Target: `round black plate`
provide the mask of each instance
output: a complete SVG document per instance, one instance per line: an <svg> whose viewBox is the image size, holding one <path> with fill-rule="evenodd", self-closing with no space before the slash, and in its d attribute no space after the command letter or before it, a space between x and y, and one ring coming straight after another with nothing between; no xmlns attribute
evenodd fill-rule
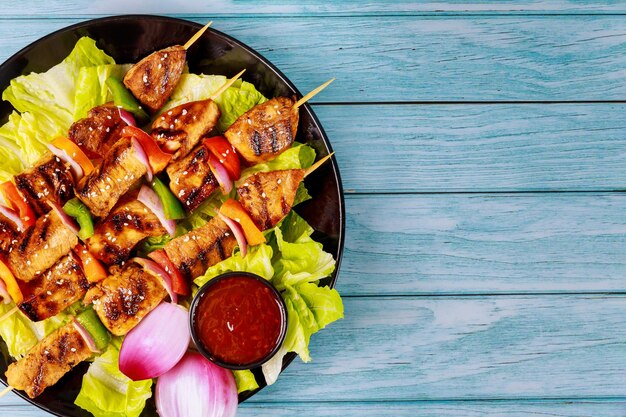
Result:
<svg viewBox="0 0 626 417"><path fill-rule="evenodd" d="M0 90L4 90L9 84L11 79L23 74L46 71L64 59L81 36L88 36L96 40L98 46L113 57L119 63L134 63L153 51L176 44L184 44L202 25L179 19L158 16L138 15L125 15L91 20L62 29L40 39L17 53L0 66ZM243 78L252 83L267 97L301 95L292 83L272 64L252 49L231 37L211 28L188 50L189 69L191 73L221 74L229 77L246 68ZM342 253L345 225L345 216L342 186L336 161L332 158L332 163L327 163L306 179L306 185L313 199L298 206L295 210L307 220L316 231L313 237L324 245L324 249L333 254L337 262L337 269L325 285L335 286ZM74 405L74 400L79 391L83 375L89 365L83 362L33 401L20 392L16 393L33 404L55 415L65 417L88 417L92 415ZM329 154L332 150L328 139L317 118L307 103L301 108L297 140L308 144L315 148L319 158ZM4 373L10 361L4 342L0 342L0 378L6 385ZM0 107L0 121L4 123L13 109L8 102L1 102ZM157 416L151 399L141 416ZM244 401L256 392L247 392L240 396L240 401ZM292 361L295 355L286 356L283 369ZM262 374L256 370L257 379L262 381Z"/></svg>

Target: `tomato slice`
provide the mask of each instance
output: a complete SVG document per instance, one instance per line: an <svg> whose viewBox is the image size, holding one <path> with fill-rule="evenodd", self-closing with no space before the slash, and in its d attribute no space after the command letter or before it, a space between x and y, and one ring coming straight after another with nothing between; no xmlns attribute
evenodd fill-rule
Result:
<svg viewBox="0 0 626 417"><path fill-rule="evenodd" d="M79 243L74 247L73 251L80 259L83 271L89 283L94 283L99 282L105 279L108 275L106 270L100 262L100 261L93 256L83 245Z"/></svg>
<svg viewBox="0 0 626 417"><path fill-rule="evenodd" d="M248 244L253 246L265 242L266 240L263 234L259 229L239 202L233 199L228 199L220 208L220 213L240 224L242 228Z"/></svg>
<svg viewBox="0 0 626 417"><path fill-rule="evenodd" d="M11 271L3 259L0 259L0 278L4 283L9 294L12 300L16 304L20 304L23 300L23 295L21 290L16 279Z"/></svg>
<svg viewBox="0 0 626 417"><path fill-rule="evenodd" d="M73 142L69 139L64 137L57 137L52 143L52 145L66 152L75 162L79 164L83 171L83 175L88 175L92 172L94 168L93 164L84 152Z"/></svg>
<svg viewBox="0 0 626 417"><path fill-rule="evenodd" d="M123 127L122 136L131 137L136 138L146 153L151 167L154 174L161 172L168 164L172 157L171 155L162 151L152 137L141 129L131 125Z"/></svg>
<svg viewBox="0 0 626 417"><path fill-rule="evenodd" d="M230 177L234 182L240 178L241 170L240 159L234 147L222 136L216 136L214 137L204 139L203 143L219 161L224 166Z"/></svg>
<svg viewBox="0 0 626 417"><path fill-rule="evenodd" d="M21 220L26 228L34 224L36 219L32 209L25 199L19 192L16 186L10 180L1 184L0 185L0 190L10 208L18 212Z"/></svg>
<svg viewBox="0 0 626 417"><path fill-rule="evenodd" d="M188 282L170 260L164 249L159 249L149 253L148 257L155 261L160 266L169 274L172 281L172 288L175 293L180 295L187 296L191 294L190 286Z"/></svg>

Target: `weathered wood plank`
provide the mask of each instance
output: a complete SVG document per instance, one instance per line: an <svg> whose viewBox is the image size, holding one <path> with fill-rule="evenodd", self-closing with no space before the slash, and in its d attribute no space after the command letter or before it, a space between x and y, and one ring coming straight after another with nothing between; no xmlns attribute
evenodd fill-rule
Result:
<svg viewBox="0 0 626 417"><path fill-rule="evenodd" d="M625 13L626 9L621 2L609 1L593 1L542 0L517 2L465 1L438 1L418 2L407 0L380 0L374 1L346 0L338 1L326 0L282 1L225 0L208 4L194 1L180 1L157 2L146 0L127 1L121 0L111 0L104 2L95 2L83 0L31 0L23 2L8 2L0 11L0 16L39 16L43 17L92 16L135 13L203 15L209 13L217 16L228 15L347 15L418 13L449 13L466 12L489 13L493 12L524 13Z"/></svg>
<svg viewBox="0 0 626 417"><path fill-rule="evenodd" d="M527 417L533 415L548 415L554 417L623 417L626 409L626 402L614 401L523 401L519 402L511 401L492 401L436 402L427 401L425 402L381 402L377 403L367 402L346 402L272 403L243 403L237 412L237 416L244 417L248 416L254 417L271 415L277 417L291 417L298 413L307 417L344 417L349 416L378 417L382 416L413 417L417 415L427 417L461 416L466 417ZM3 412L13 417L49 417L49 415L31 406L25 405L0 406Z"/></svg>
<svg viewBox="0 0 626 417"><path fill-rule="evenodd" d="M215 18L214 28L221 30L252 46L278 66L303 91L308 91L332 76L337 77L337 82L314 100L318 102L515 101L625 100L626 96L626 83L623 69L626 65L626 29L621 16L523 16L439 17L382 17L326 18L322 17L282 18ZM0 38L3 42L0 60L47 33L80 20L76 19L32 20L20 20L19 31L12 25L0 25ZM205 17L193 17L203 23L213 16L208 12Z"/></svg>
<svg viewBox="0 0 626 417"><path fill-rule="evenodd" d="M348 196L346 200L346 237L343 261L338 282L339 291L344 295L465 294L566 292L626 292L626 194L556 194L440 195L404 195Z"/></svg>
<svg viewBox="0 0 626 417"><path fill-rule="evenodd" d="M495 296L489 297L434 298L406 297L345 298L346 317L311 338L312 363L304 364L296 360L279 379L277 383L252 398L250 402L380 401L567 398L572 400L599 397L626 397L625 363L626 297L608 296ZM21 400L10 396L3 404L12 405Z"/></svg>
<svg viewBox="0 0 626 417"><path fill-rule="evenodd" d="M626 105L619 104L467 105L316 106L315 110L327 132L336 152L346 192L423 192L569 190L613 190L626 188L626 122L623 116Z"/></svg>
<svg viewBox="0 0 626 417"><path fill-rule="evenodd" d="M309 364L294 362L275 384L250 400L261 402L318 401L441 400L445 399L552 398L624 397L626 393L626 364L624 360L626 324L626 297L577 296L438 298L345 298L346 318L312 337L311 343L313 362Z"/></svg>

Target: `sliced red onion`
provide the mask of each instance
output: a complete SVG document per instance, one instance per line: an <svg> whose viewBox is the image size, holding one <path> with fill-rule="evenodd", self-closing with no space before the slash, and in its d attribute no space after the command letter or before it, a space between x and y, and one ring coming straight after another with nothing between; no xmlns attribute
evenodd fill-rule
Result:
<svg viewBox="0 0 626 417"><path fill-rule="evenodd" d="M69 164L74 177L76 181L80 180L84 174L82 167L69 155L68 155L66 151L56 147L51 144L47 144L48 149L56 156L63 161Z"/></svg>
<svg viewBox="0 0 626 417"><path fill-rule="evenodd" d="M162 284L166 290L172 302L173 303L177 303L177 294L173 290L172 281L168 273L155 262L149 259L140 258L136 257L131 260L139 264L146 270L155 275L161 279Z"/></svg>
<svg viewBox="0 0 626 417"><path fill-rule="evenodd" d="M122 120L128 125L132 126L136 126L136 122L134 117L131 113L124 109L120 107L118 107L119 115Z"/></svg>
<svg viewBox="0 0 626 417"><path fill-rule="evenodd" d="M231 191L233 186L233 182L230 177L227 171L224 167L214 155L210 153L208 162L212 172L215 176L218 182L223 189L224 193L227 194Z"/></svg>
<svg viewBox="0 0 626 417"><path fill-rule="evenodd" d="M13 222L17 227L18 231L22 231L25 230L24 224L23 223L17 212L5 206L1 205L0 206L0 213Z"/></svg>
<svg viewBox="0 0 626 417"><path fill-rule="evenodd" d="M245 257L247 253L247 241L241 225L235 221L229 218L218 212L218 216L227 224L233 233L237 241L241 251L242 257Z"/></svg>
<svg viewBox="0 0 626 417"><path fill-rule="evenodd" d="M145 175L148 182L151 182L153 178L153 172L146 152L137 139L132 138L132 145L135 151L137 157L140 162L146 166L147 171Z"/></svg>
<svg viewBox="0 0 626 417"><path fill-rule="evenodd" d="M196 352L187 352L180 362L172 369L157 379L155 399L158 415L165 417L235 417L238 403L237 390L232 372L214 364Z"/></svg>
<svg viewBox="0 0 626 417"><path fill-rule="evenodd" d="M0 281L0 297L2 297L4 305L5 304L9 304L12 300L12 299L9 293L3 280L1 278Z"/></svg>
<svg viewBox="0 0 626 417"><path fill-rule="evenodd" d="M187 310L176 304L163 302L152 311L135 327L127 334L122 344L119 359L119 370L134 381L159 377L174 367L180 360L187 350L190 342L189 315Z"/></svg>
<svg viewBox="0 0 626 417"><path fill-rule="evenodd" d="M169 234L174 238L176 231L176 224L174 220L167 219L165 215L162 203L158 196L150 187L143 185L140 190L137 199L142 203L156 215L161 223Z"/></svg>
<svg viewBox="0 0 626 417"><path fill-rule="evenodd" d="M78 235L80 229L73 219L73 218L66 214L61 207L57 204L52 202L48 202L53 211L59 216L62 221L74 234Z"/></svg>
<svg viewBox="0 0 626 417"><path fill-rule="evenodd" d="M93 352L97 353L101 352L97 349L95 342L87 330L79 323L75 320L73 320L72 324L79 333L87 345L88 348Z"/></svg>

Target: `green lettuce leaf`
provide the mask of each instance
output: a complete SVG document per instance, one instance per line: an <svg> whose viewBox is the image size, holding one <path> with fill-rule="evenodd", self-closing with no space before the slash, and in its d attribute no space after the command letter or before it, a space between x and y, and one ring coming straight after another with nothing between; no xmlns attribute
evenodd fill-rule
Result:
<svg viewBox="0 0 626 417"><path fill-rule="evenodd" d="M151 397L151 393L152 379L141 381L133 381L121 373L118 367L119 349L116 343L111 343L103 355L95 359L84 376L80 392L75 400L75 404L91 413L96 417L136 417L140 415L145 405L147 399Z"/></svg>
<svg viewBox="0 0 626 417"><path fill-rule="evenodd" d="M246 391L251 391L260 388L255 378L253 373L249 370L234 370L233 373L237 387L238 393Z"/></svg>
<svg viewBox="0 0 626 417"><path fill-rule="evenodd" d="M331 254L323 251L323 245L313 240L310 236L314 230L298 215L293 210L274 231L275 235L275 242L281 255L274 263L275 274L272 283L280 290L285 289L288 285L293 286L305 282L315 282L330 275L335 269L335 261Z"/></svg>
<svg viewBox="0 0 626 417"><path fill-rule="evenodd" d="M294 287L288 286L282 294L287 309L288 319L288 326L286 336L282 346L275 356L263 365L262 368L267 384L271 385L275 382L282 368L284 356L289 352L296 352L305 363L311 360L308 347L311 335L344 316L343 303L337 291L328 287L321 287L311 283L303 283Z"/></svg>
<svg viewBox="0 0 626 417"><path fill-rule="evenodd" d="M172 240L172 237L168 234L158 236L151 236L143 240L138 246L138 254L146 257L149 253L159 249L162 249L166 244Z"/></svg>
<svg viewBox="0 0 626 417"><path fill-rule="evenodd" d="M86 117L88 112L93 108L113 100L113 98L105 82L111 76L121 79L131 66L130 64L122 65L110 64L102 65L84 67L80 68L76 82L76 88L74 100L74 108L73 119L76 120Z"/></svg>
<svg viewBox="0 0 626 417"><path fill-rule="evenodd" d="M241 115L256 105L268 101L261 93L257 91L253 84L238 79L234 84L218 97L215 101L222 113L217 127L219 131L223 132ZM187 73L182 75L180 81L169 100L164 107L162 111L166 111L174 107L187 102L207 99L223 85L228 80L227 77L219 75L191 74Z"/></svg>
<svg viewBox="0 0 626 417"><path fill-rule="evenodd" d="M242 184L246 178L258 172L266 172L279 170L296 169L305 169L310 167L314 162L316 154L314 149L308 145L296 142L294 142L292 146L287 150L268 162L257 164L242 171L240 178L237 182L237 185Z"/></svg>
<svg viewBox="0 0 626 417"><path fill-rule="evenodd" d="M7 123L0 128L0 156L3 162L0 167L0 180L4 181L36 162L46 150L45 145L57 136L66 134L74 119L76 87L81 68L115 63L112 58L96 47L94 40L83 36L76 44L70 55L60 63L43 73L33 73L14 78L2 94L2 99L10 102L17 111L11 114Z"/></svg>
<svg viewBox="0 0 626 417"><path fill-rule="evenodd" d="M234 271L240 271L253 273L261 276L268 280L272 278L274 271L272 264L273 251L270 245L262 244L249 248L246 258L241 257L241 252L237 250L234 255L209 268L205 274L195 279L194 283L200 287L213 278L223 273Z"/></svg>

